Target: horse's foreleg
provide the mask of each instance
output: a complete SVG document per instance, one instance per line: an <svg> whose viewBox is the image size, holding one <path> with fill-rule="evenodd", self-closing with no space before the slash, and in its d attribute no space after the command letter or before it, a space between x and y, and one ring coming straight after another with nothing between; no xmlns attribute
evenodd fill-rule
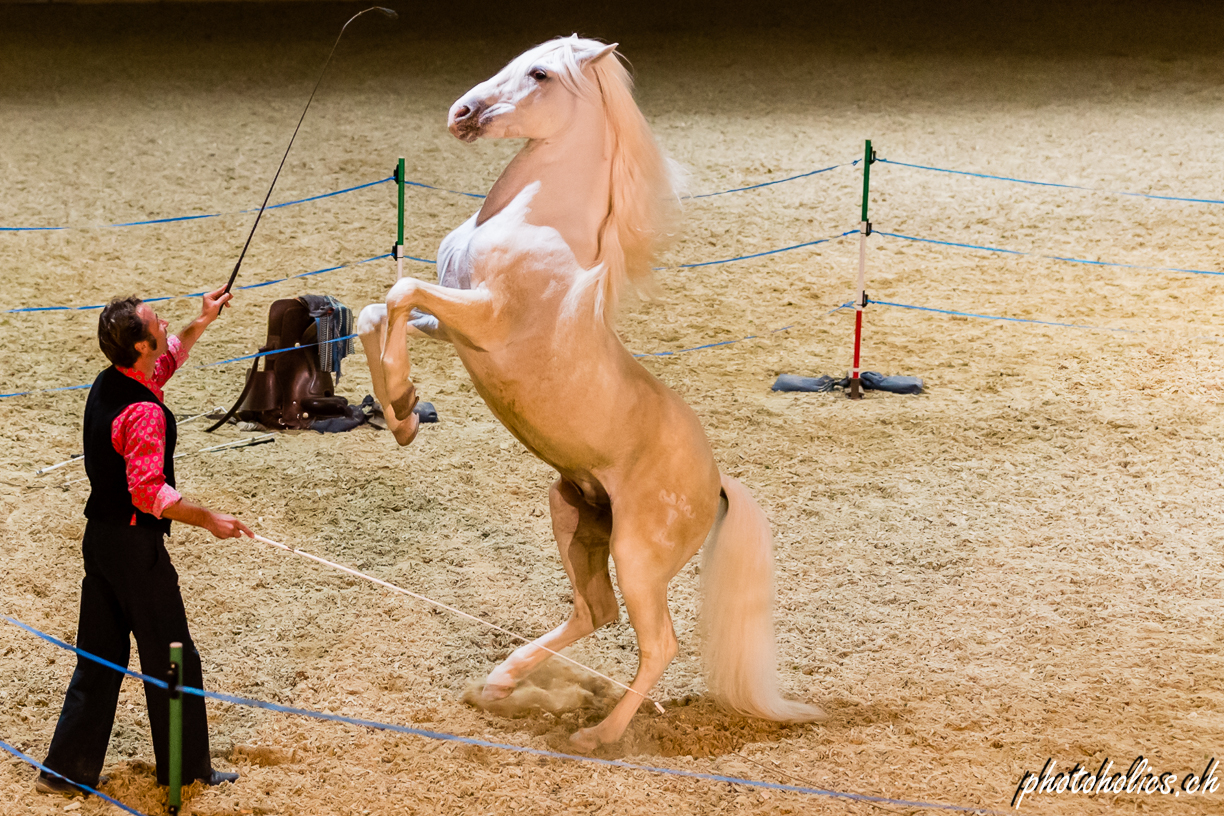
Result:
<svg viewBox="0 0 1224 816"><path fill-rule="evenodd" d="M438 322L446 327L447 337L453 342L463 342L480 348L497 333L491 294L486 288L463 290L428 284L412 278L403 278L392 287L386 300L388 329L381 357L391 409L400 420L408 420L416 401L415 390L410 379L410 363L407 351L410 312L416 308L435 316Z"/></svg>
<svg viewBox="0 0 1224 816"><path fill-rule="evenodd" d="M619 612L608 569L611 516L607 510L588 505L573 486L561 479L552 485L549 496L553 530L564 566L574 591L573 611L567 621L544 636L516 650L488 676L483 693L486 699L500 699L510 694L518 683L555 651L559 651L603 626L616 620Z"/></svg>
<svg viewBox="0 0 1224 816"><path fill-rule="evenodd" d="M385 344L387 317L386 306L379 304L371 304L363 309L358 318L357 327L369 367L375 397L384 408L384 415L387 425L400 445L407 445L413 440L419 428L419 417L412 413L407 420L400 420L390 408L385 370L382 361Z"/></svg>

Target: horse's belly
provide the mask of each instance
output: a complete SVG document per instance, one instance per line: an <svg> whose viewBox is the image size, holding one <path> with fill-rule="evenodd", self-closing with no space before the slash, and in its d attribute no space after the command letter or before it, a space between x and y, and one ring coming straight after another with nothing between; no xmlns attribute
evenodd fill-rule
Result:
<svg viewBox="0 0 1224 816"><path fill-rule="evenodd" d="M607 380L591 370L599 365L590 365L586 368L526 363L517 355L458 348L458 353L480 395L496 418L537 457L560 471L597 469L615 458L617 425L614 402L601 383Z"/></svg>

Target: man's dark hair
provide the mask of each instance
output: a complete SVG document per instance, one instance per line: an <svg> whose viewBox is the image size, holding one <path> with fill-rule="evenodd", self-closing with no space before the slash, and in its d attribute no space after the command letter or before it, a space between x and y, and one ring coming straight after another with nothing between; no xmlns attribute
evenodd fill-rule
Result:
<svg viewBox="0 0 1224 816"><path fill-rule="evenodd" d="M137 342L152 339L143 320L137 310L143 301L133 295L125 298L114 298L102 311L99 319L98 332L99 344L102 351L113 364L122 367L131 367L139 358L139 354L134 347Z"/></svg>

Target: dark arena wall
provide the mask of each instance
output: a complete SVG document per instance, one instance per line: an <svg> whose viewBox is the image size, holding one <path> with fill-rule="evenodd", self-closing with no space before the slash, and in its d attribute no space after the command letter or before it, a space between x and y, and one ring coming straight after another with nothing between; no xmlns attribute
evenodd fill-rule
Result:
<svg viewBox="0 0 1224 816"><path fill-rule="evenodd" d="M181 419L235 400L275 299L327 293L354 309L382 301L395 279L395 161L406 158L406 274L432 281L439 242L475 211L489 188L520 144L458 141L445 130L448 106L529 46L571 32L618 43L635 76L637 100L659 143L689 176L680 234L658 260L657 289L624 303L617 330L645 367L695 408L722 469L753 492L774 528L779 675L787 695L821 704L831 717L820 725L779 725L725 713L708 698L695 623L700 576L695 559L672 580L670 600L681 651L654 691L666 714L642 707L622 742L596 754L650 771L519 751L566 753L573 730L598 722L619 695L603 681L548 665L507 708L470 706L471 691L517 645L509 636L259 542L223 541L179 524L169 544L210 692L399 727L385 730L210 700L213 764L243 774L238 784L186 789L184 814L838 814L1006 810L1029 779L1020 813L1216 815L1224 802L1202 771L1224 753L1224 509L1224 8L1217 2L422 3L387 1L400 19L363 16L345 34L280 176L266 212L243 263L237 297L168 386L167 401ZM35 474L80 452L84 388L102 367L94 307L121 293L168 298L221 286L230 273L339 27L364 4L246 3L0 4L0 613L65 642L76 636L86 484L80 463ZM489 413L451 346L412 341L413 381L441 417L405 449L371 425L340 434L278 433L274 443L185 457L176 468L185 496L240 517L262 534L534 638L564 621L573 598L552 537L547 492L555 477ZM0 619L0 741L38 762L46 755L75 656ZM844 376L852 361L865 139L878 151L870 174L863 369L924 379L921 395L771 392L779 374ZM143 814L162 813L142 688L125 679L105 767L107 794ZM638 649L625 614L566 653L620 682L634 676ZM66 801L33 793L33 767L13 754L0 767L0 814L63 814ZM1056 792L1062 771L1125 773L1141 755L1149 764L1130 791ZM230 424L210 436L198 421L179 430L181 452L257 436ZM361 350L347 360L336 391L356 403L372 390ZM200 312L198 297L153 302L176 329ZM1173 793L1141 790L1146 773L1174 775ZM120 812L91 797L75 813Z"/></svg>

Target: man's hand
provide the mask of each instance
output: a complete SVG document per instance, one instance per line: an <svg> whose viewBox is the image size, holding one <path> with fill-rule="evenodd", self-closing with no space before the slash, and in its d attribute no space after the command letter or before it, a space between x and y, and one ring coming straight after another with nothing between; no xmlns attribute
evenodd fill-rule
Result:
<svg viewBox="0 0 1224 816"><path fill-rule="evenodd" d="M253 538L252 532L234 516L216 512L190 502L183 498L162 510L162 517L200 527L207 530L220 539L236 538L243 534Z"/></svg>
<svg viewBox="0 0 1224 816"><path fill-rule="evenodd" d="M228 303L233 297L233 292L225 292L225 287L203 295L203 305L200 319L207 325L215 320L226 303Z"/></svg>
<svg viewBox="0 0 1224 816"><path fill-rule="evenodd" d="M222 288L204 295L201 315L188 324L178 335L183 353L189 353L206 328L217 318L221 310L233 297L232 292L228 293Z"/></svg>
<svg viewBox="0 0 1224 816"><path fill-rule="evenodd" d="M252 533L241 521L230 515L210 511L208 520L203 526L219 539L239 538L243 533L248 537L253 537Z"/></svg>

